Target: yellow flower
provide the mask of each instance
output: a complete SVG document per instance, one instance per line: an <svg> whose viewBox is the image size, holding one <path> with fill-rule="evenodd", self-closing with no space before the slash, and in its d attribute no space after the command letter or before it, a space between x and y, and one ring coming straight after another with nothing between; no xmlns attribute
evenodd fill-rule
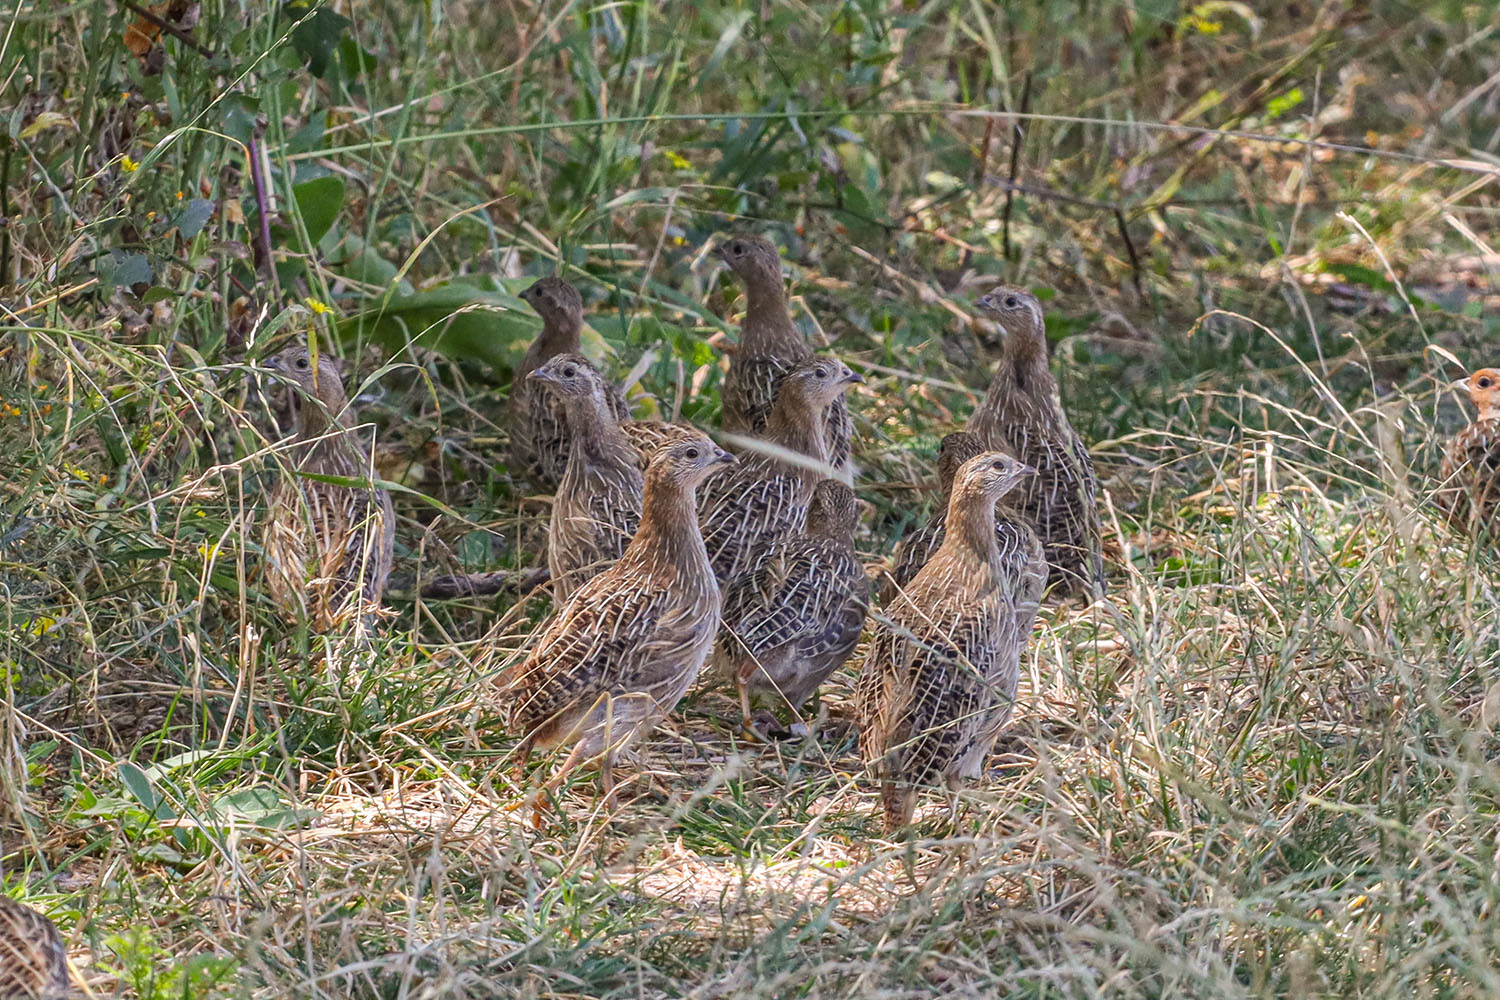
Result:
<svg viewBox="0 0 1500 1000"><path fill-rule="evenodd" d="M309 297L304 300L308 308L316 314L320 315L330 313L333 311L331 307L325 303L317 299Z"/></svg>
<svg viewBox="0 0 1500 1000"><path fill-rule="evenodd" d="M136 172L139 168L140 164L132 159L127 155L122 155L121 167L123 171L129 173Z"/></svg>
<svg viewBox="0 0 1500 1000"><path fill-rule="evenodd" d="M184 192L178 190L175 195L176 200L182 200L184 197Z"/></svg>
<svg viewBox="0 0 1500 1000"><path fill-rule="evenodd" d="M30 620L26 628L35 636L41 636L53 629L56 625L56 619L46 616L39 616Z"/></svg>
<svg viewBox="0 0 1500 1000"><path fill-rule="evenodd" d="M199 553L204 556L206 560L212 560L217 556L220 546L218 543L211 546L207 545L202 545L198 546Z"/></svg>
<svg viewBox="0 0 1500 1000"><path fill-rule="evenodd" d="M691 162L687 159L674 151L668 150L664 150L664 154L673 167L677 169L686 169L691 167Z"/></svg>

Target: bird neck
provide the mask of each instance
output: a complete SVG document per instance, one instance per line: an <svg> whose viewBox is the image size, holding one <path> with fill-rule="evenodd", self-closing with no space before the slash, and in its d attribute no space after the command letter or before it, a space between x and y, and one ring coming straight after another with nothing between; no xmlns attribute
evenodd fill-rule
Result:
<svg viewBox="0 0 1500 1000"><path fill-rule="evenodd" d="M852 550L854 543L853 528L836 522L825 521L820 518L809 517L805 531L806 536L813 539L827 541L841 549Z"/></svg>
<svg viewBox="0 0 1500 1000"><path fill-rule="evenodd" d="M297 401L296 437L302 444L300 463L324 474L355 476L365 472L366 457L360 446L347 400L342 392L332 392L325 389L326 398L321 401L313 397L300 397Z"/></svg>
<svg viewBox="0 0 1500 1000"><path fill-rule="evenodd" d="M1040 403L1054 419L1062 416L1057 396L1057 383L1050 370L1045 344L1038 333L1008 336L1005 353L993 376L985 397L976 413L982 423L985 417L996 417L1011 410L1013 401L1030 401L1029 409Z"/></svg>
<svg viewBox="0 0 1500 1000"><path fill-rule="evenodd" d="M995 564L999 557L996 529L995 507L997 498L986 495L981 487L959 485L953 491L947 510L944 547L953 546L989 565Z"/></svg>
<svg viewBox="0 0 1500 1000"><path fill-rule="evenodd" d="M620 561L621 565L646 570L667 567L675 569L684 583L694 580L712 579L713 573L697 517L695 489L681 485L667 468L648 468L643 494L641 519L637 530Z"/></svg>
<svg viewBox="0 0 1500 1000"><path fill-rule="evenodd" d="M559 354L579 352L581 344L582 314L573 312L566 312L562 314L549 314L544 317L544 326L536 341L542 358L549 358Z"/></svg>
<svg viewBox="0 0 1500 1000"><path fill-rule="evenodd" d="M565 414L570 436L570 450L588 465L612 464L616 465L622 462L633 469L637 467L635 451L600 392L585 398L572 397L565 403Z"/></svg>
<svg viewBox="0 0 1500 1000"><path fill-rule="evenodd" d="M805 342L791 320L785 286L779 279L757 278L745 282L747 306L738 347L740 353L746 356L776 356L799 357L808 353Z"/></svg>
<svg viewBox="0 0 1500 1000"><path fill-rule="evenodd" d="M823 409L799 394L788 392L780 392L767 418L765 438L772 443L824 462L828 461L825 426L822 416Z"/></svg>

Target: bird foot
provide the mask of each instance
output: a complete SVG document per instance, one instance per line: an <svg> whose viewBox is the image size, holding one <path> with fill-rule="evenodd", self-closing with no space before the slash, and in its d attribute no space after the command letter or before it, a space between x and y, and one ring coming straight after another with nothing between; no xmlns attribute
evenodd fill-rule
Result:
<svg viewBox="0 0 1500 1000"><path fill-rule="evenodd" d="M762 709L754 712L741 722L741 734L750 741L767 743L809 738L812 734L812 729L804 722L799 721L788 725L783 724L777 716L766 710Z"/></svg>

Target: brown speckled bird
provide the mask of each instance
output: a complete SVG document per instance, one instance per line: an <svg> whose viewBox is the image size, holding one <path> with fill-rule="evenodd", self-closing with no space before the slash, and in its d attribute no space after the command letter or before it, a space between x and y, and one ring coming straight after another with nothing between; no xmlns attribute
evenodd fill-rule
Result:
<svg viewBox="0 0 1500 1000"><path fill-rule="evenodd" d="M357 616L368 624L378 609L392 561L395 520L390 495L383 489L340 485L284 474L270 494L268 519L264 530L265 578L270 595L288 613L306 617L316 628L329 628ZM352 479L373 479L372 460L359 437L338 372L331 358L320 356L315 366L306 347L292 347L266 360L264 365L298 390L293 398L296 442L288 451L289 464L299 472Z"/></svg>
<svg viewBox="0 0 1500 1000"><path fill-rule="evenodd" d="M511 472L525 477L537 486L554 487L560 481L569 457L567 423L561 405L527 378L535 369L559 354L579 352L583 318L583 302L578 290L563 279L543 276L520 294L543 318L543 328L524 355L515 372L509 400ZM630 414L622 392L612 386L607 398L617 420L627 420Z"/></svg>
<svg viewBox="0 0 1500 1000"><path fill-rule="evenodd" d="M739 453L739 463L732 473L716 478L703 492L699 512L707 548L717 576L726 589L755 568L770 545L803 529L807 507L817 483L829 473L822 415L832 400L840 398L850 384L864 380L835 358L820 357L801 364L782 377L764 433L758 441L765 449L747 446Z"/></svg>
<svg viewBox="0 0 1500 1000"><path fill-rule="evenodd" d="M1477 412L1473 422L1453 438L1445 452L1440 471L1441 483L1435 498L1455 528L1477 537L1496 537L1500 524L1500 369L1485 368L1476 371L1463 381Z"/></svg>
<svg viewBox="0 0 1500 1000"><path fill-rule="evenodd" d="M882 603L889 603L926 563L941 544L944 536L948 506L955 476L962 465L986 450L978 437L971 433L960 431L945 436L941 441L936 462L939 481L938 504L927 521L902 539L894 557L892 569L880 595Z"/></svg>
<svg viewBox="0 0 1500 1000"><path fill-rule="evenodd" d="M856 688L862 751L881 782L883 810L888 831L910 823L918 788L944 781L951 787L980 774L984 761L1011 712L1019 680L1019 659L1028 641L1046 578L1047 565L1041 541L1022 518L1006 517L1009 532L997 532L996 502L1036 473L1007 454L989 451L967 462L955 477L943 544L888 608L878 623Z"/></svg>
<svg viewBox="0 0 1500 1000"><path fill-rule="evenodd" d="M501 682L511 729L526 733L517 753L523 765L533 749L550 750L571 744L572 751L548 786L554 787L580 762L602 756L605 791L612 790L612 765L616 754L657 725L674 707L692 683L711 648L718 628L721 598L698 527L694 493L701 481L735 459L702 435L660 448L647 470L641 525L618 563L582 587L548 625L532 653Z"/></svg>
<svg viewBox="0 0 1500 1000"><path fill-rule="evenodd" d="M1057 383L1050 370L1042 310L1036 297L1021 289L1001 285L977 301L981 310L997 319L1003 331L1002 356L985 398L969 419L966 429L978 436L985 447L1005 451L1037 469L1038 474L1022 486L1014 498L1015 507L1032 520L1046 548L1054 583L1064 593L1102 592L1101 525L1097 502L1097 482L1092 460L1085 445L1073 429L1060 402Z"/></svg>
<svg viewBox="0 0 1500 1000"><path fill-rule="evenodd" d="M564 601L583 584L618 560L639 526L644 485L640 454L623 432L608 402L609 388L601 373L580 355L568 353L554 357L528 376L563 403L569 438L569 456L552 506L547 539L547 559L555 600Z"/></svg>
<svg viewBox="0 0 1500 1000"><path fill-rule="evenodd" d="M70 983L65 945L58 929L48 917L0 893L0 998L11 1000L64 1000L69 993Z"/></svg>
<svg viewBox="0 0 1500 1000"><path fill-rule="evenodd" d="M726 238L714 251L743 282L747 303L737 346L732 355L722 389L722 426L729 431L762 433L767 425L780 378L814 354L791 319L778 249L762 238L742 235ZM823 413L829 464L842 470L850 459L852 427L846 399L841 396L829 401Z"/></svg>
<svg viewBox="0 0 1500 1000"><path fill-rule="evenodd" d="M851 488L834 480L822 480L812 494L805 530L772 546L762 565L725 593L723 622L716 659L717 669L736 684L746 724L751 724L750 698L755 696L796 711L814 694L822 683L851 656L861 633L868 606L869 589L864 570L854 551L854 536L860 517L859 502Z"/></svg>

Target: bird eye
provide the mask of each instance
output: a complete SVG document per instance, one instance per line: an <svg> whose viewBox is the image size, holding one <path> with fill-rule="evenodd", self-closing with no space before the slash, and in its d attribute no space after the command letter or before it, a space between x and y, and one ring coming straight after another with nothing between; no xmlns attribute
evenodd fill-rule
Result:
<svg viewBox="0 0 1500 1000"><path fill-rule="evenodd" d="M308 368L310 363L308 357L298 357L294 365L299 369L304 370Z"/></svg>
<svg viewBox="0 0 1500 1000"><path fill-rule="evenodd" d="M1014 296L1008 296L1004 299L1003 304L1006 308L1013 309L1018 308L1020 304L1018 298Z"/></svg>
<svg viewBox="0 0 1500 1000"><path fill-rule="evenodd" d="M816 368L815 376L821 379L828 377L827 369L823 367Z"/></svg>
<svg viewBox="0 0 1500 1000"><path fill-rule="evenodd" d="M575 366L570 365L563 368L563 373L564 377L571 378L575 377L577 374L577 370Z"/></svg>
<svg viewBox="0 0 1500 1000"><path fill-rule="evenodd" d="M738 255L743 254L745 250L744 245L738 242L736 242L731 244L730 249L732 253Z"/></svg>
<svg viewBox="0 0 1500 1000"><path fill-rule="evenodd" d="M690 447L685 454L690 459L698 459L700 456L700 450L695 447Z"/></svg>
<svg viewBox="0 0 1500 1000"><path fill-rule="evenodd" d="M1480 378L1477 383L1478 387L1485 389L1491 388L1493 384L1493 380L1488 377Z"/></svg>

